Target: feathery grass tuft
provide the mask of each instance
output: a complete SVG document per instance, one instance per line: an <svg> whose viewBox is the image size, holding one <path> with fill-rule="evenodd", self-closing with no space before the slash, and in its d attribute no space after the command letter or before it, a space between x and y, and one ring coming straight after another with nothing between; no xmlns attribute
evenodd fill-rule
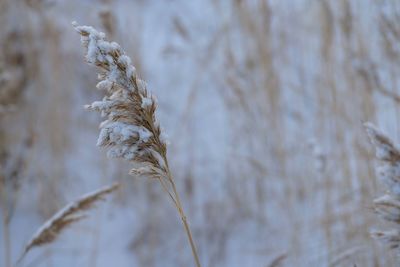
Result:
<svg viewBox="0 0 400 267"><path fill-rule="evenodd" d="M100 125L100 134L97 142L98 146L108 148L108 156L114 158L122 158L131 162L136 166L130 171L131 175L158 179L164 191L168 194L175 206L180 216L190 243L196 266L201 267L197 252L173 177L168 166L167 153L167 144L163 135L155 114L157 106L155 99L148 91L145 82L137 77L136 69L131 65L131 60L120 47L117 43L107 41L104 33L96 31L92 26L79 26L75 21L73 25L81 37L82 44L86 49L86 59L89 65L96 66L100 70L99 77L101 81L97 84L97 88L106 92L106 96L101 100L85 106L87 109L101 112L102 116L107 118Z"/></svg>
<svg viewBox="0 0 400 267"><path fill-rule="evenodd" d="M87 48L86 59L90 65L97 66L100 70L99 77L101 81L97 84L97 88L106 92L106 96L102 99L84 107L89 110L100 111L103 117L108 117L100 125L100 134L97 142L98 146L108 148L108 156L112 158L123 158L141 166L132 170L130 174L151 177L163 177L167 175L166 144L155 116L156 104L155 100L146 89L146 83L137 77L135 68L131 64L131 60L121 49L117 43L111 43L105 40L105 34L97 31L92 27L75 25L75 29L81 34L82 43Z"/></svg>

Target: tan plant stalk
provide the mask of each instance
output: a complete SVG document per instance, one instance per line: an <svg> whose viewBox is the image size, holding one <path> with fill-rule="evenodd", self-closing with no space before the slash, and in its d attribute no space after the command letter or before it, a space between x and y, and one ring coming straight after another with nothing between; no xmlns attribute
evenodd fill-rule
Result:
<svg viewBox="0 0 400 267"><path fill-rule="evenodd" d="M79 26L73 22L74 27L81 36L81 40L86 50L86 59L89 64L98 67L100 71L99 76L100 81L97 85L98 89L106 91L106 95L102 101L97 101L85 107L90 110L100 111L107 119L100 124L100 134L97 142L98 146L108 148L109 157L123 158L133 163L135 167L129 172L133 175L157 179L174 204L180 216L190 243L196 266L200 267L200 262L193 239L174 180L169 167L167 157L167 145L155 116L156 106L155 98L147 91L145 82L137 77L135 68L131 65L131 61L117 43L107 41L104 34L88 26Z"/></svg>
<svg viewBox="0 0 400 267"><path fill-rule="evenodd" d="M1 168L0 171L0 194L2 197L1 201L2 203L2 210L3 230L4 252L4 259L5 267L10 267L11 265L11 251L10 239L9 218L9 214L7 204L8 197L7 195L7 191L5 187L5 183L4 178L1 174Z"/></svg>
<svg viewBox="0 0 400 267"><path fill-rule="evenodd" d="M387 244L392 249L400 247L400 151L387 136L370 123L364 123L368 135L372 143L376 149L376 158L380 161L380 165L376 169L377 174L380 179L387 187L387 192L385 195L374 200L374 210L382 219L395 225L397 229L393 229L386 231L376 230L371 232L371 235L375 238L380 240Z"/></svg>
<svg viewBox="0 0 400 267"><path fill-rule="evenodd" d="M109 194L114 191L119 187L119 184L115 184L113 185L104 187L93 192L89 193L70 203L60 210L48 220L41 226L27 243L21 256L18 262L20 262L29 251L34 247L41 246L53 242L60 234L64 230L69 226L74 223L86 217L83 212L88 210L92 208L96 202L102 200L105 195Z"/></svg>
<svg viewBox="0 0 400 267"><path fill-rule="evenodd" d="M288 254L285 253L281 254L275 257L267 266L268 267L277 267L281 265L287 257L287 255Z"/></svg>

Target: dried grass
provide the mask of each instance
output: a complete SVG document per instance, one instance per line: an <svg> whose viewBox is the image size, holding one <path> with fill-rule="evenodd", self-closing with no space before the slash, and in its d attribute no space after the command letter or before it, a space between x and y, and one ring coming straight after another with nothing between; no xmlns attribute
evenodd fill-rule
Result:
<svg viewBox="0 0 400 267"><path fill-rule="evenodd" d="M167 156L167 143L156 118L156 100L149 92L144 81L138 78L136 70L131 64L131 60L120 47L117 43L107 41L104 33L96 31L92 26L79 26L75 21L73 24L76 30L81 36L82 43L86 49L86 59L89 64L95 66L100 70L99 77L101 81L97 84L97 88L105 91L106 95L102 101L97 101L85 106L87 109L101 112L102 116L108 118L100 124L100 134L97 142L98 146L108 148L108 156L114 158L122 158L138 166L130 171L131 175L157 179L174 204L180 216L190 243L196 266L200 267L200 262L186 216L169 167Z"/></svg>
<svg viewBox="0 0 400 267"><path fill-rule="evenodd" d="M365 13L355 8L363 1L324 1L309 4L307 11L310 16L285 10L286 18L279 9L280 1L271 3L272 31L267 37L259 18L267 17L261 10L239 11L261 1L234 1L231 5L237 5L241 23L252 21L238 36L235 31L239 16L225 17L223 22L228 30L217 34L219 38L209 54L191 48L197 48L198 32L194 21L185 17L184 23L194 47L181 46L211 63L204 66L193 60L192 64L199 66L196 72L197 84L203 85L202 80L209 80L211 85L229 69L236 70L228 78L225 92L230 90L231 109L228 114L235 123L246 121L236 128L230 126L228 130L235 135L230 146L234 152L227 162L226 172L229 180L220 195L215 196L225 203L224 208L234 211L239 220L228 224L241 223L242 216L265 216L268 223L273 223L281 217L300 218L301 222L289 224L292 229L278 234L282 243L290 245L288 261L297 259L300 266L308 255L308 244L318 244L317 253L328 254L326 263L351 242L368 244L367 252L358 258L358 266L390 266L390 261L384 251L370 244L368 236L364 234L376 220L362 207L371 202L371 196L376 190L370 154L366 152L366 143L360 136L358 127L353 127L362 119L384 115L389 117L381 122L397 128L391 107L386 105L386 95L398 102L397 78L398 66L398 19L389 12L382 24L379 34L383 36L383 45L387 47L387 56L376 49L380 44L370 33L377 28L365 29L364 22L371 23L371 18L377 18L380 8L371 3L369 17L357 16ZM53 47L72 45L66 39L64 44L64 16L58 21L56 9L49 12L43 7L43 15L50 15L48 20L60 34L62 43L57 43L55 38L49 38L49 26L39 31L34 23L29 24L31 38L18 41L34 48L28 61L30 66L29 71L38 70L35 79L41 80L39 85L28 82L32 89L28 96L27 118L35 118L51 109L59 110L60 116L51 116L54 122L43 121L39 120L37 126L42 141L36 150L48 156L47 147L58 149L50 155L61 155L65 147L65 121L70 121L70 105L64 103L61 108L59 99L65 100L54 88L69 79L78 87L86 87L86 75L72 77L62 71L76 68L74 57L66 58L64 52ZM309 164L304 164L295 156L302 151L291 143L291 139L306 140L311 133L330 154L328 160L334 171L321 179L307 169ZM114 36L128 36L133 32L131 27L123 27L129 22L117 17L121 14L110 8L111 14L103 10L87 19L97 19L106 31ZM182 134L177 137L189 138L188 145L196 156L203 151L195 146L201 138ZM309 222L317 221L315 239L309 242L304 233ZM64 177L50 173L54 170L39 170L44 166L39 164L26 173L33 178L38 171L49 177ZM193 90L197 98L187 103L191 110L197 111L202 99L201 90ZM217 59L225 53L232 53L234 58L228 67L218 65ZM249 168L242 168L247 158L238 156L240 150L235 150L240 143L249 150ZM55 207L60 200L55 193L45 195L46 201L39 201L40 208L53 202ZM240 49L234 44L254 41L259 43L253 47L270 46L271 51L254 49L251 44ZM206 246L203 258L224 249L229 250L229 239L223 249ZM306 215L295 212L321 203L323 211L316 210ZM57 179L50 182L54 192L61 192L62 180ZM32 95L44 96L55 100L50 107L42 100L36 99ZM197 173L191 164L196 157L186 157L187 167L196 177ZM382 73L383 88L390 94L383 92L373 76ZM392 63L394 76L387 75L383 65L388 62ZM354 69L353 58L364 50L364 57ZM281 81L275 86L273 82L261 82L262 77L269 76ZM308 51L318 54L322 59L320 63L308 57ZM321 41L321 48L316 45L309 49L307 39ZM202 179L197 186L213 185L215 180ZM130 23L138 32L135 38L141 38L141 24ZM82 12L86 12L86 5L73 4ZM187 128L197 131L197 122L192 122ZM322 14L315 16L315 6L321 6ZM204 198L204 194L195 190L195 199ZM56 70L58 59L66 68ZM127 47L136 47L130 40L125 39ZM308 18L313 19L313 24L303 27ZM287 75L298 66L298 75ZM308 63L321 67L313 72ZM241 60L240 54L249 53L248 59ZM41 182L46 193L50 183ZM230 5L222 5L221 14L225 12ZM32 60L33 55L45 58L38 61ZM183 83L191 78L178 76ZM395 11L392 4L387 1L388 9ZM284 194L276 193L276 183ZM212 235L218 231L210 227L208 231ZM269 62L278 68L273 73ZM369 65L370 54L376 61ZM296 131L295 127L283 128L289 124L298 126ZM156 226L154 231L163 231L161 226ZM252 135L243 131L244 124ZM53 1L56 6L66 1ZM263 129L257 125L266 125L268 132ZM266 223L264 229L270 229L271 225ZM156 248L161 249L163 244L157 243ZM268 94L279 96L267 99ZM65 90L70 97L73 90ZM274 209L274 205L281 205L281 209ZM51 143L46 144L46 138L51 138ZM321 266L326 261L321 255ZM289 95L291 103L284 102ZM221 261L230 255L221 255ZM8 0L10 6L17 1ZM110 27L110 14L114 18ZM287 165L279 159L286 158ZM276 174L278 166L283 171ZM148 253L155 261L156 255ZM337 55L347 58L344 62ZM269 110L270 102L276 103ZM59 169L60 174L69 170ZM47 48L53 48L50 56ZM233 230L227 236L236 235ZM297 94L304 97L291 98ZM203 244L214 241L206 239ZM177 128L185 122L179 121ZM254 149L249 140L256 144ZM214 197L208 202L215 203ZM258 90L266 94L256 94ZM59 165L65 161L58 159ZM347 10L340 9L343 4ZM4 13L3 4L0 13ZM275 151L280 152L276 158ZM28 1L38 3L44 1Z"/></svg>
<svg viewBox="0 0 400 267"><path fill-rule="evenodd" d="M380 240L387 244L391 249L400 248L400 230L399 232L400 223L400 151L386 135L375 127L372 123L365 123L365 127L372 144L375 146L376 152L376 158L380 161L380 165L376 169L377 174L380 179L387 187L387 194L374 200L374 211L384 220L393 223L396 227L396 229L385 231L378 230L372 231L371 235L375 238Z"/></svg>
<svg viewBox="0 0 400 267"><path fill-rule="evenodd" d="M287 253L282 253L284 254L279 255L272 260L267 266L268 267L275 267L282 266L282 265L284 261L287 257Z"/></svg>
<svg viewBox="0 0 400 267"><path fill-rule="evenodd" d="M32 248L44 245L51 243L65 230L70 226L86 217L83 213L94 207L95 204L101 200L103 200L105 196L115 191L119 186L119 184L115 184L113 185L104 187L93 192L89 193L70 203L63 208L54 215L41 226L27 243L21 256L18 262L20 262L24 257Z"/></svg>

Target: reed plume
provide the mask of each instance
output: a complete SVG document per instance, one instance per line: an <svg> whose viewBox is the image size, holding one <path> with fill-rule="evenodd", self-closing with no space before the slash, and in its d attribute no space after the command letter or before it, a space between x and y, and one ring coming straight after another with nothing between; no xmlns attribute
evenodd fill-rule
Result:
<svg viewBox="0 0 400 267"><path fill-rule="evenodd" d="M165 139L155 115L157 105L155 99L149 92L144 81L138 78L135 68L131 65L131 61L117 43L107 41L104 33L96 31L92 26L80 26L74 21L73 26L81 36L81 41L86 50L86 59L89 65L96 66L100 70L99 75L100 82L97 84L97 88L105 91L106 95L101 101L96 101L85 108L101 112L102 116L107 118L100 125L100 132L97 143L98 146L108 148L108 156L114 158L122 158L133 163L134 168L130 171L130 175L154 178L160 182L164 191L168 194L178 211L190 243L196 266L200 267L200 262L188 223L167 161L167 145Z"/></svg>
<svg viewBox="0 0 400 267"><path fill-rule="evenodd" d="M72 224L86 217L87 216L82 213L92 208L99 201L103 199L106 195L111 193L116 190L119 186L119 184L115 184L113 185L104 187L93 192L89 193L70 203L60 210L55 214L40 227L27 243L21 256L18 262L20 262L29 251L34 247L41 246L52 242L60 235L62 231L69 227Z"/></svg>
<svg viewBox="0 0 400 267"><path fill-rule="evenodd" d="M396 229L389 230L385 231L377 230L371 232L371 235L375 238L380 240L387 244L391 249L400 248L400 151L386 135L375 127L372 123L365 123L364 125L371 142L375 146L376 152L376 158L380 161L380 165L376 169L377 176L387 186L387 192L385 195L374 200L374 211L383 219L396 225Z"/></svg>

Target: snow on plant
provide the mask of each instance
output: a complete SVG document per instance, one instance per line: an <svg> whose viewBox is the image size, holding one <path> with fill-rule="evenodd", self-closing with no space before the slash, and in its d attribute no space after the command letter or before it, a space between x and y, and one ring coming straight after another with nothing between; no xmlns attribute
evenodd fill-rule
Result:
<svg viewBox="0 0 400 267"><path fill-rule="evenodd" d="M375 146L376 152L375 156L380 162L379 166L376 169L377 176L386 186L388 190L387 194L374 200L374 209L377 214L386 221L394 223L397 227L397 229L386 231L375 230L371 233L373 237L382 241L389 245L390 248L399 248L400 244L400 165L400 151L387 136L370 123L365 123L364 125L372 144Z"/></svg>
<svg viewBox="0 0 400 267"><path fill-rule="evenodd" d="M145 82L138 78L135 68L131 64L131 60L124 52L117 43L107 41L104 33L96 31L92 26L80 26L74 21L73 26L81 36L81 41L86 50L86 59L89 64L96 67L100 70L99 77L100 81L97 85L98 89L105 91L106 96L100 101L96 101L86 107L87 109L101 112L102 116L106 118L100 125L100 132L97 145L108 148L108 156L116 158L123 158L133 163L134 167L129 174L158 179L178 210L185 228L197 266L199 267L200 263L192 237L173 178L169 169L167 158L167 145L155 116L156 102L153 96L148 92Z"/></svg>

